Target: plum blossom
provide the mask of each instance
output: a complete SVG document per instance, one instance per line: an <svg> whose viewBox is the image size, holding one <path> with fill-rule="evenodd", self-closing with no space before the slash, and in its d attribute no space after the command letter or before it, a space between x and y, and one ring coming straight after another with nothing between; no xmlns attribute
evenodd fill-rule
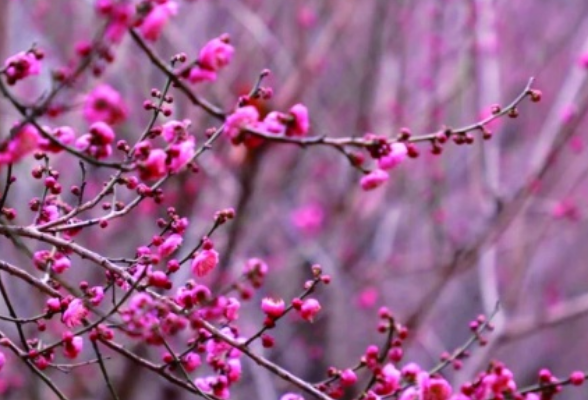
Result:
<svg viewBox="0 0 588 400"><path fill-rule="evenodd" d="M41 68L40 56L31 51L27 52L20 52L6 59L4 66L8 84L15 84L17 81L22 80L32 75L39 75Z"/></svg>
<svg viewBox="0 0 588 400"><path fill-rule="evenodd" d="M388 180L389 176L387 172L383 170L379 169L375 169L360 179L360 184L363 190L368 191L375 189L383 184Z"/></svg>
<svg viewBox="0 0 588 400"><path fill-rule="evenodd" d="M75 359L79 355L83 348L83 338L80 336L73 336L71 332L65 332L63 336L64 336L64 357L71 359Z"/></svg>
<svg viewBox="0 0 588 400"><path fill-rule="evenodd" d="M112 128L105 122L100 121L92 124L89 129L89 132L79 137L75 143L76 148L85 152L85 153L98 159L105 158L111 155L112 151L112 144L115 138L115 134Z"/></svg>
<svg viewBox="0 0 588 400"><path fill-rule="evenodd" d="M14 163L16 163L29 154L38 149L41 141L40 132L32 125L26 123L19 131L14 133L12 138L6 142L0 144L0 165Z"/></svg>
<svg viewBox="0 0 588 400"><path fill-rule="evenodd" d="M115 125L125 120L127 116L127 108L120 93L110 86L106 84L100 84L93 89L86 97L83 110L84 118L90 123L101 121L111 125Z"/></svg>
<svg viewBox="0 0 588 400"><path fill-rule="evenodd" d="M175 1L168 1L162 4L155 5L150 11L144 19L139 28L140 32L146 40L152 41L156 41L159 37L165 25L171 16L177 15L178 5Z"/></svg>
<svg viewBox="0 0 588 400"><path fill-rule="evenodd" d="M286 132L287 136L301 137L306 135L308 133L310 125L307 107L301 104L296 104L290 108L289 113L292 117L292 121L288 124L288 128Z"/></svg>
<svg viewBox="0 0 588 400"><path fill-rule="evenodd" d="M391 169L395 167L401 163L406 159L408 153L408 149L404 143L392 143L390 147L391 149L390 153L378 159L378 164L379 168L383 170L387 170Z"/></svg>
<svg viewBox="0 0 588 400"><path fill-rule="evenodd" d="M305 299L301 306L299 312L302 318L307 321L312 322L317 314L321 310L321 306L319 302L315 298Z"/></svg>
<svg viewBox="0 0 588 400"><path fill-rule="evenodd" d="M241 129L247 126L255 126L259 119L259 113L254 106L247 106L239 108L234 112L228 116L225 123L224 132L228 137L234 141L238 139Z"/></svg>
<svg viewBox="0 0 588 400"><path fill-rule="evenodd" d="M202 277L206 275L216 267L219 261L219 255L217 251L213 249L204 250L195 254L194 258L191 265L191 269L194 274L199 277Z"/></svg>
<svg viewBox="0 0 588 400"><path fill-rule="evenodd" d="M74 298L69 304L67 308L63 313L62 320L67 327L70 328L80 325L83 319L88 315L88 311L84 305L82 300L78 298Z"/></svg>
<svg viewBox="0 0 588 400"><path fill-rule="evenodd" d="M216 80L217 72L228 64L231 60L234 52L234 48L228 42L226 38L222 36L211 40L200 50L198 61L198 66L191 70L188 78L191 82L195 83L203 81L212 81Z"/></svg>
<svg viewBox="0 0 588 400"><path fill-rule="evenodd" d="M261 306L262 311L269 317L273 319L278 318L282 316L285 310L285 302L281 299L274 299L265 297L267 298L262 299Z"/></svg>
<svg viewBox="0 0 588 400"><path fill-rule="evenodd" d="M158 253L162 258L170 256L174 252L176 251L178 247L182 244L183 239L181 235L177 234L171 234L158 248Z"/></svg>
<svg viewBox="0 0 588 400"><path fill-rule="evenodd" d="M59 153L64 149L63 145L67 146L74 143L75 139L75 132L72 127L66 126L61 126L51 130L47 130L52 137L56 139L60 143L55 143L47 138L41 138L39 142L39 148L44 151L55 153Z"/></svg>

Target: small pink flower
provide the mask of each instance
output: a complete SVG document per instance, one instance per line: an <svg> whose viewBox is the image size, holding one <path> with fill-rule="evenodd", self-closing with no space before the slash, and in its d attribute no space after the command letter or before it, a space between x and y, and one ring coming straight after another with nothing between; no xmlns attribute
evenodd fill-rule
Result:
<svg viewBox="0 0 588 400"><path fill-rule="evenodd" d="M179 143L173 144L168 151L168 155L170 155L169 171L173 173L177 173L191 161L195 154L195 142L193 137L189 137L188 139L183 141Z"/></svg>
<svg viewBox="0 0 588 400"><path fill-rule="evenodd" d="M230 61L234 52L234 48L224 40L221 38L215 38L208 42L200 51L198 60L199 66L203 69L211 71L217 71L221 68L226 66Z"/></svg>
<svg viewBox="0 0 588 400"><path fill-rule="evenodd" d="M351 386L357 382L357 376L355 372L351 369L346 369L341 372L340 379L342 385L346 387L347 387Z"/></svg>
<svg viewBox="0 0 588 400"><path fill-rule="evenodd" d="M448 400L452 393L452 389L449 383L445 379L441 378L430 378L427 376L425 376L420 383L422 394L422 400Z"/></svg>
<svg viewBox="0 0 588 400"><path fill-rule="evenodd" d="M188 373L192 372L198 368L201 364L201 360L200 356L196 353L192 352L189 352L182 360L182 364Z"/></svg>
<svg viewBox="0 0 588 400"><path fill-rule="evenodd" d="M213 71L196 67L191 69L189 75L187 79L193 83L198 83L208 81L215 81L217 78L217 72Z"/></svg>
<svg viewBox="0 0 588 400"><path fill-rule="evenodd" d="M59 298L51 298L46 301L46 306L47 310L55 313L61 311L61 302Z"/></svg>
<svg viewBox="0 0 588 400"><path fill-rule="evenodd" d="M271 111L273 112L268 113L261 124L260 128L265 131L272 134L279 135L284 134L286 127L284 122L286 117L285 115L281 113L276 111Z"/></svg>
<svg viewBox="0 0 588 400"><path fill-rule="evenodd" d="M408 151L406 145L402 143L392 143L391 146L391 152L387 155L379 159L378 160L378 165L380 169L387 170L391 169L395 167L401 163L406 159Z"/></svg>
<svg viewBox="0 0 588 400"><path fill-rule="evenodd" d="M67 308L63 313L62 320L67 327L71 328L81 324L82 320L87 316L89 312L84 305L82 299L76 298L70 302Z"/></svg>
<svg viewBox="0 0 588 400"><path fill-rule="evenodd" d="M159 37L165 25L172 15L173 16L177 14L178 4L173 1L168 1L168 2L154 6L145 18L139 28L140 31L145 39L151 41L156 41Z"/></svg>
<svg viewBox="0 0 588 400"><path fill-rule="evenodd" d="M184 140L187 135L187 128L191 125L191 121L186 119L182 121L173 120L175 121L170 121L162 125L162 136L168 143L172 143L178 140Z"/></svg>
<svg viewBox="0 0 588 400"><path fill-rule="evenodd" d="M304 400L304 398L300 395L292 393L286 393L280 397L280 400Z"/></svg>
<svg viewBox="0 0 588 400"><path fill-rule="evenodd" d="M383 184L388 180L389 176L387 172L380 169L376 169L361 178L360 183L363 190L367 191L375 189Z"/></svg>
<svg viewBox="0 0 588 400"><path fill-rule="evenodd" d="M70 268L71 264L71 262L67 257L60 253L56 253L54 256L54 260L51 266L52 271L56 273L56 274L60 274L64 272Z"/></svg>
<svg viewBox="0 0 588 400"><path fill-rule="evenodd" d="M226 365L227 369L227 375L229 382L230 383L234 383L239 381L242 373L242 369L241 362L238 358L232 358L227 361Z"/></svg>
<svg viewBox="0 0 588 400"><path fill-rule="evenodd" d="M289 124L286 133L287 136L292 136L299 137L304 136L308 133L310 125L307 107L301 104L297 104L290 108L289 113L293 117L293 121Z"/></svg>
<svg viewBox="0 0 588 400"><path fill-rule="evenodd" d="M83 338L80 336L76 336L68 338L64 341L64 357L71 359L75 359L79 355L83 348ZM67 332L65 333L71 335L71 333Z"/></svg>
<svg viewBox="0 0 588 400"><path fill-rule="evenodd" d="M132 22L132 17L134 13L134 5L126 2L114 2L110 0L99 0L97 6L97 10L102 14L110 18L104 37L112 43L120 43Z"/></svg>
<svg viewBox="0 0 588 400"><path fill-rule="evenodd" d="M176 251L178 247L182 244L183 239L181 235L177 234L171 234L158 248L158 253L162 258L170 256L174 252Z"/></svg>
<svg viewBox="0 0 588 400"><path fill-rule="evenodd" d="M8 143L7 147L0 151L0 159L5 160L1 163L16 163L29 154L38 149L41 142L41 137L39 131L32 125L26 123L19 131L15 133L13 138Z"/></svg>
<svg viewBox="0 0 588 400"><path fill-rule="evenodd" d="M320 303L315 299L311 298L305 300L302 304L299 312L302 318L307 321L312 322L314 318L318 313L321 309Z"/></svg>
<svg viewBox="0 0 588 400"><path fill-rule="evenodd" d="M75 142L75 131L71 127L67 126L63 126L54 129L50 131L50 134L62 145L55 144L48 139L42 138L40 142L39 147L41 150L49 152L58 153L63 150L62 144L67 146Z"/></svg>
<svg viewBox="0 0 588 400"><path fill-rule="evenodd" d="M282 316L285 310L285 302L281 299L264 298L261 303L261 308L264 313L269 317L273 319L278 318Z"/></svg>
<svg viewBox="0 0 588 400"><path fill-rule="evenodd" d="M204 250L196 254L192 262L191 267L192 272L199 277L202 277L206 275L216 267L219 261L219 256L218 252L213 249L208 250Z"/></svg>
<svg viewBox="0 0 588 400"><path fill-rule="evenodd" d="M139 164L139 175L142 180L149 180L158 179L166 175L167 171L166 161L167 157L166 152L162 149L155 149L150 151L147 159Z"/></svg>
<svg viewBox="0 0 588 400"><path fill-rule="evenodd" d="M102 286L95 286L90 289L88 293L91 297L90 296L89 301L92 305L97 306L101 303L104 298L104 290Z"/></svg>
<svg viewBox="0 0 588 400"><path fill-rule="evenodd" d="M0 371L2 370L6 362L6 358L3 352L0 352Z"/></svg>
<svg viewBox="0 0 588 400"><path fill-rule="evenodd" d="M224 313L223 313L226 319L230 322L234 321L238 319L238 312L241 306L240 302L236 299L232 297L227 299L227 304L226 302Z"/></svg>
<svg viewBox="0 0 588 400"><path fill-rule="evenodd" d="M225 123L224 132L228 137L234 140L239 136L241 129L247 126L252 126L258 123L259 118L259 114L257 110L254 106L246 106L237 109L234 113L228 116Z"/></svg>
<svg viewBox="0 0 588 400"><path fill-rule="evenodd" d="M107 84L100 84L93 89L87 96L84 105L83 114L86 120L90 123L101 121L107 124L114 125L125 120L127 116L127 108L119 92Z"/></svg>
<svg viewBox="0 0 588 400"><path fill-rule="evenodd" d="M9 84L13 84L32 75L39 75L41 68L41 64L36 55L31 52L20 52L6 59L4 64L6 77Z"/></svg>

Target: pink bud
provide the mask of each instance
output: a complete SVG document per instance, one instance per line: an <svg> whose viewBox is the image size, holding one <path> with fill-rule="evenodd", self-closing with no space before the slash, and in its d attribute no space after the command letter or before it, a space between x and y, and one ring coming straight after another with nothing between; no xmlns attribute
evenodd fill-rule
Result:
<svg viewBox="0 0 588 400"><path fill-rule="evenodd" d="M264 298L261 303L261 307L263 312L271 318L275 319L280 317L284 313L285 307L285 302L281 299L276 300L271 298Z"/></svg>
<svg viewBox="0 0 588 400"><path fill-rule="evenodd" d="M321 309L320 303L315 299L311 298L303 301L299 312L302 318L310 322L312 322L314 318L318 313Z"/></svg>
<svg viewBox="0 0 588 400"><path fill-rule="evenodd" d="M380 186L388 180L389 176L387 172L380 169L376 169L361 178L360 183L363 190L368 191L372 190Z"/></svg>
<svg viewBox="0 0 588 400"><path fill-rule="evenodd" d="M196 254L192 262L191 267L192 272L199 277L203 277L216 267L219 261L219 256L218 252L213 249L208 250L204 250Z"/></svg>

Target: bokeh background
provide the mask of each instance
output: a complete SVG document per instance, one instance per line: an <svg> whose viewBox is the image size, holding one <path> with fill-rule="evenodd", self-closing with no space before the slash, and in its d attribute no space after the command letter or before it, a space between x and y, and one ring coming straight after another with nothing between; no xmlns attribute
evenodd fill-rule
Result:
<svg viewBox="0 0 588 400"><path fill-rule="evenodd" d="M212 38L228 32L237 54L215 83L194 86L196 92L229 111L265 67L273 72L265 83L274 89L274 98L259 104L260 111L286 110L299 101L309 107L312 123L311 134L338 137L360 136L367 132L394 136L402 126L417 134L470 124L488 114L491 104L507 104L521 92L532 76L543 95L541 103L522 102L518 119L506 118L492 124L493 140L483 142L477 133L474 145L446 145L442 156L433 156L427 143L419 145L422 154L394 169L387 185L373 192L363 192L358 185L361 174L333 149L269 144L251 151L223 140L200 159L200 174L183 173L165 186L167 204L192 221L185 241L195 242L209 229L215 210L234 206L238 217L212 237L221 255L221 269L205 282L215 288L239 275L248 257L261 257L271 266L267 282L242 309L239 325L245 334L254 332L264 319L258 305L265 295L290 299L301 292L311 264L319 263L333 281L317 293L324 310L312 325L292 319L274 329L277 345L273 350L256 350L311 382L322 380L329 365L340 368L354 365L367 346L383 339L376 331L378 306L385 305L412 330L405 359L429 368L436 364L442 351L455 349L469 338L468 322L480 314L490 314L501 303L487 347L475 349L460 371L444 371L455 387L485 368L490 359L499 359L514 371L521 386L535 383L538 370L544 366L560 377L587 367L588 295L586 180L588 160L585 154L588 63L588 3L583 0L347 0L285 1L263 0L179 1L180 9L153 48L164 60L181 51L195 58L200 47ZM69 64L77 41L91 38L101 25L91 1L41 0L0 1L0 53L3 58L36 44L47 53L43 75L18 87L18 95L33 99L49 89L49 69ZM128 36L115 49L116 59L99 78L86 78L56 99L72 111L46 124L68 124L82 131L86 125L80 114L85 94L102 81L122 92L131 113L116 134L130 141L139 134L150 116L140 107L152 87L160 88L165 79ZM107 230L89 229L79 240L88 247L109 256L130 256L156 232L155 219L166 211L146 203L131 216L112 223ZM190 397L147 372L138 374L134 365L115 356L107 363L126 399L144 398L146 392L157 398L183 399ZM248 361L242 383L232 391L234 398L274 399L293 388ZM18 223L29 225L34 215L25 207L32 197L41 195L41 185L29 178L33 157L18 165L18 187L11 194L10 205L20 210ZM75 371L84 380L51 372L76 399L108 398L95 366ZM206 129L219 123L175 91L174 118L189 118L198 143L202 143ZM13 378L25 370L13 364L4 379L4 399L47 398L41 384L27 378L20 384ZM38 314L44 298L16 280L10 288L22 315ZM65 276L68 282L101 282L102 271L79 259ZM34 273L25 256L4 238L0 238L0 256ZM7 102L0 100L1 137L19 117ZM80 180L69 157L54 159L65 183ZM110 172L90 167L90 193L95 193ZM135 350L157 359L161 351L139 344ZM585 390L566 390L565 399L585 398ZM176 275L178 285L189 276L189 270ZM11 332L9 325L0 321L0 329ZM97 216L104 211L97 209L85 216ZM43 246L30 241L33 250Z"/></svg>

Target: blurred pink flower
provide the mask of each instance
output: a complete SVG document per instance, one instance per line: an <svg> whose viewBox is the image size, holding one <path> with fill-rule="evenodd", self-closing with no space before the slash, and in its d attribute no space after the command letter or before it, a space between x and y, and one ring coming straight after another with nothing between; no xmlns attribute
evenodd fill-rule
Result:
<svg viewBox="0 0 588 400"><path fill-rule="evenodd" d="M312 322L317 314L321 310L321 306L319 302L315 298L305 299L302 304L299 312L302 318L310 322Z"/></svg>
<svg viewBox="0 0 588 400"><path fill-rule="evenodd" d="M379 169L375 169L360 179L360 184L363 190L368 191L375 189L383 184L388 180L389 176L387 172L383 170Z"/></svg>
<svg viewBox="0 0 588 400"><path fill-rule="evenodd" d="M217 71L221 68L226 66L230 62L235 49L221 37L210 40L200 51L198 61L200 68L211 71Z"/></svg>
<svg viewBox="0 0 588 400"><path fill-rule="evenodd" d="M154 6L144 19L139 28L144 38L150 41L156 41L159 37L165 25L171 16L177 15L178 5L175 1L167 1L166 3L160 4Z"/></svg>
<svg viewBox="0 0 588 400"><path fill-rule="evenodd" d="M162 258L170 256L182 243L183 239L181 235L177 234L171 234L158 248L158 253Z"/></svg>
<svg viewBox="0 0 588 400"><path fill-rule="evenodd" d="M301 104L297 104L290 108L289 113L293 117L293 121L288 124L288 128L286 132L287 136L301 137L306 135L308 133L310 125L308 111L307 107Z"/></svg>
<svg viewBox="0 0 588 400"><path fill-rule="evenodd" d="M285 302L281 299L274 299L266 297L262 299L261 306L262 311L270 318L275 319L281 317L285 310Z"/></svg>
<svg viewBox="0 0 588 400"><path fill-rule="evenodd" d="M401 163L406 159L408 151L406 145L402 143L391 143L391 149L390 153L385 156L378 159L378 164L379 168L383 170L387 170L391 169L395 167Z"/></svg>
<svg viewBox="0 0 588 400"><path fill-rule="evenodd" d="M82 300L78 298L74 298L69 304L67 308L63 313L62 320L67 327L71 328L81 324L82 320L88 315L88 311L84 305Z"/></svg>
<svg viewBox="0 0 588 400"><path fill-rule="evenodd" d="M80 336L75 336L64 340L64 357L71 359L75 359L79 355L83 348L83 338Z"/></svg>
<svg viewBox="0 0 588 400"><path fill-rule="evenodd" d="M196 254L192 262L191 267L192 272L199 277L202 277L206 275L216 267L219 261L219 256L218 252L213 249L208 250L204 250Z"/></svg>
<svg viewBox="0 0 588 400"><path fill-rule="evenodd" d="M127 108L120 93L110 86L106 84L100 84L93 89L87 96L84 104L83 113L85 119L90 123L101 121L111 125L114 125L125 120L127 116Z"/></svg>
<svg viewBox="0 0 588 400"><path fill-rule="evenodd" d="M9 84L13 84L32 75L39 75L41 68L41 64L36 55L31 52L20 52L6 59L4 64L6 77Z"/></svg>
<svg viewBox="0 0 588 400"><path fill-rule="evenodd" d="M228 137L234 140L239 136L241 129L247 126L252 126L258 123L259 118L259 114L257 110L254 106L247 106L236 109L232 114L228 116L225 123L224 132Z"/></svg>

